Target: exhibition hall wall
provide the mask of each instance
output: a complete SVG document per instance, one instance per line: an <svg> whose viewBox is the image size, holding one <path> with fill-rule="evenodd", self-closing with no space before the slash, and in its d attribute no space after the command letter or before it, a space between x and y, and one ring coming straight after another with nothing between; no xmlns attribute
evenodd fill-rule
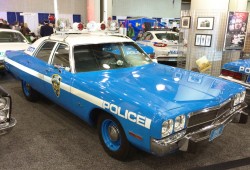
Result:
<svg viewBox="0 0 250 170"><path fill-rule="evenodd" d="M157 17L180 18L181 4L181 0L164 0L166 1L160 0L153 0L155 1L149 0L113 0L112 15L115 16L136 16L153 17Z"/></svg>
<svg viewBox="0 0 250 170"><path fill-rule="evenodd" d="M16 21L23 22L27 23L31 31L35 33L39 24L39 23L43 23L44 20L47 19L50 14L53 15L54 13L54 1L52 0L42 0L44 1L36 0L24 0L20 1L12 0L5 1L7 0L0 0L0 18L6 20L11 24L12 24ZM87 7L86 0L60 0L59 2L58 0L59 17L57 18L64 18L68 19L69 23L71 24L74 22L78 22L80 21L85 22L86 20L86 11Z"/></svg>
<svg viewBox="0 0 250 170"><path fill-rule="evenodd" d="M15 0L0 0L0 10L1 12L8 11L19 12L17 11L26 12L34 12L49 13L53 13L54 11L54 9L53 0L23 0L19 1ZM58 9L60 10L59 12L66 14L79 14L83 17L81 18L86 18L86 0L58 0Z"/></svg>

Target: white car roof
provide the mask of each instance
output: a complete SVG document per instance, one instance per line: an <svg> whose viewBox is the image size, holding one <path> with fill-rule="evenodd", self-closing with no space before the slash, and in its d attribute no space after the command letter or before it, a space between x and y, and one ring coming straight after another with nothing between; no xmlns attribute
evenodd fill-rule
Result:
<svg viewBox="0 0 250 170"><path fill-rule="evenodd" d="M41 41L43 41L47 39L64 42L70 45L71 46L89 44L94 44L107 43L126 42L133 42L133 40L132 39L124 38L126 37L115 36L100 34L82 33L84 34L73 34L57 35L53 35L41 38L33 44L35 48L36 44L39 45Z"/></svg>
<svg viewBox="0 0 250 170"><path fill-rule="evenodd" d="M169 33L178 34L178 32L168 31L146 31L152 33L152 34L159 33L167 33L165 32Z"/></svg>
<svg viewBox="0 0 250 170"><path fill-rule="evenodd" d="M93 33L89 32L91 33L72 34L53 34L53 35L40 38L32 44L31 45L25 52L30 55L32 55L40 45L43 41L48 40L57 41L66 43L70 46L83 45L94 44L111 43L130 42L134 42L132 39L124 37L111 35L107 35L102 33Z"/></svg>

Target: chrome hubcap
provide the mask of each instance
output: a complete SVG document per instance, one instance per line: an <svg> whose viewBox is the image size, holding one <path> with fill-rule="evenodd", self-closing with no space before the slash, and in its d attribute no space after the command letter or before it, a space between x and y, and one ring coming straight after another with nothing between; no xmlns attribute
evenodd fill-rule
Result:
<svg viewBox="0 0 250 170"><path fill-rule="evenodd" d="M112 125L108 127L108 133L110 137L111 140L113 141L117 141L119 138L119 130L114 126Z"/></svg>

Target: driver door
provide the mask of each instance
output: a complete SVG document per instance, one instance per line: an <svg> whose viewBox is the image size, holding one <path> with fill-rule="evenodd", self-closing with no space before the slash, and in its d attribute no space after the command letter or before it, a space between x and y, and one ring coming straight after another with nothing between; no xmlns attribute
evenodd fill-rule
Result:
<svg viewBox="0 0 250 170"><path fill-rule="evenodd" d="M48 83L45 83L46 95L47 96L54 101L59 104L61 103L65 103L69 97L70 93L70 88L72 76L70 62L70 49L68 45L62 43L58 43L51 58L49 62L50 63L48 69L46 70L46 74L45 81Z"/></svg>

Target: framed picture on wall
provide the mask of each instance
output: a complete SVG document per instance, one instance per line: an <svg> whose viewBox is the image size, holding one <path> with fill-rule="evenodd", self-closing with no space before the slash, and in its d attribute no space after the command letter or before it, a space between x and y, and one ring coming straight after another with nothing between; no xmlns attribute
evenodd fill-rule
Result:
<svg viewBox="0 0 250 170"><path fill-rule="evenodd" d="M224 50L239 50L239 51L244 49L244 46L247 35L247 30L248 30L247 26L248 24L249 12L238 12L230 11L228 14L226 31L224 43Z"/></svg>
<svg viewBox="0 0 250 170"><path fill-rule="evenodd" d="M201 40L201 35L200 34L196 34L195 39L195 46L200 46Z"/></svg>
<svg viewBox="0 0 250 170"><path fill-rule="evenodd" d="M207 47L211 47L212 38L212 34L196 34L195 37L195 46Z"/></svg>
<svg viewBox="0 0 250 170"><path fill-rule="evenodd" d="M183 16L181 19L181 28L190 28L191 16Z"/></svg>
<svg viewBox="0 0 250 170"><path fill-rule="evenodd" d="M206 39L206 35L201 35L201 41L200 46L205 46Z"/></svg>
<svg viewBox="0 0 250 170"><path fill-rule="evenodd" d="M197 20L197 30L213 30L214 22L214 17L198 17Z"/></svg>
<svg viewBox="0 0 250 170"><path fill-rule="evenodd" d="M210 47L211 45L212 35L211 34L207 34L206 37L205 45L206 47Z"/></svg>

